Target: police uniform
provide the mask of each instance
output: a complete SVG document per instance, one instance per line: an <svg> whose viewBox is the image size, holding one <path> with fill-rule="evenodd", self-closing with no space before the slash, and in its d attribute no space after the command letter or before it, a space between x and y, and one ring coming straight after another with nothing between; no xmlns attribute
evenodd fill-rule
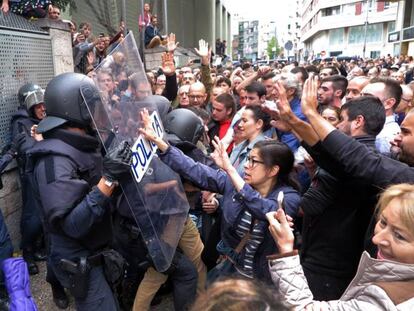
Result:
<svg viewBox="0 0 414 311"><path fill-rule="evenodd" d="M112 235L110 200L102 191L112 189L111 183L130 170L130 149L126 144L122 150L115 148L102 158L100 144L90 126L92 120L90 113L95 103L100 100L99 92L91 79L80 74L66 73L53 78L49 83L45 92L45 102L48 116L39 123L38 132L45 138L28 151L33 182L36 187L36 195L41 207L42 216L50 241L50 265L62 285L70 290L75 299L77 310L118 310L118 305L107 280L113 281L113 276L108 271L107 258L105 249L109 247ZM102 179L105 183L105 188L97 188Z"/></svg>

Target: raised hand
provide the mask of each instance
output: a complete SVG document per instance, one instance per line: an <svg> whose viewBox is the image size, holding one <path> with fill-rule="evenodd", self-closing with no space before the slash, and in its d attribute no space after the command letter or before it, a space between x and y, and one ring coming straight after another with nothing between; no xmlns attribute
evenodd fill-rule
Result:
<svg viewBox="0 0 414 311"><path fill-rule="evenodd" d="M315 76L314 76L307 79L304 84L302 95L301 103L302 111L305 115L308 113L317 112L317 108L318 104L317 100L318 80L319 79Z"/></svg>
<svg viewBox="0 0 414 311"><path fill-rule="evenodd" d="M155 142L155 141L158 137L155 132L151 124L151 120L147 109L145 107L140 113L141 117L144 127L139 129L139 131L148 141Z"/></svg>
<svg viewBox="0 0 414 311"><path fill-rule="evenodd" d="M286 121L290 120L293 115L293 111L291 109L289 102L287 98L286 90L282 83L280 81L276 81L275 85L274 83L274 87L275 89L278 94L276 102L277 107L279 111L280 118L285 121Z"/></svg>
<svg viewBox="0 0 414 311"><path fill-rule="evenodd" d="M174 61L173 53L172 53L167 52L162 54L162 61L161 68L166 76L170 76L174 74L176 69Z"/></svg>
<svg viewBox="0 0 414 311"><path fill-rule="evenodd" d="M276 212L270 212L266 214L266 216L269 222L269 230L274 240L278 246L280 253L287 253L293 251L294 241L294 236L289 224L289 220L288 220L286 215L283 210L284 209L279 208Z"/></svg>
<svg viewBox="0 0 414 311"><path fill-rule="evenodd" d="M195 48L196 53L201 57L202 64L205 65L209 65L210 61L211 52L211 48L208 47L208 43L204 40L202 39L200 40L199 41L199 49Z"/></svg>
<svg viewBox="0 0 414 311"><path fill-rule="evenodd" d="M179 42L176 42L176 37L174 33L169 33L171 34L167 36L167 42L166 49L167 47L167 52L169 52L173 53L178 46L179 44Z"/></svg>
<svg viewBox="0 0 414 311"><path fill-rule="evenodd" d="M259 77L263 77L265 75L272 70L271 69L269 66L262 66L260 67L259 67L258 71L258 75Z"/></svg>
<svg viewBox="0 0 414 311"><path fill-rule="evenodd" d="M214 149L215 149L211 156L218 167L222 168L225 172L226 171L233 167L228 156L226 149L223 144L219 139L217 135L212 142Z"/></svg>
<svg viewBox="0 0 414 311"><path fill-rule="evenodd" d="M166 151L167 150L169 145L161 138L158 137L155 132L152 126L150 117L147 109L145 107L140 113L144 127L139 129L140 135L141 133L144 137L144 138L151 142L155 143L162 152Z"/></svg>
<svg viewBox="0 0 414 311"><path fill-rule="evenodd" d="M5 12L3 13L8 13L9 9L9 7L8 0L3 0L2 5L1 3L0 11Z"/></svg>

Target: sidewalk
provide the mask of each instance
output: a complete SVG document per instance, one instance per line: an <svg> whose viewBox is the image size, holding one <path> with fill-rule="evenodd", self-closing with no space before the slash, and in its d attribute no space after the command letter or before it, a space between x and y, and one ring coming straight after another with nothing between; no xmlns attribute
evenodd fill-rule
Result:
<svg viewBox="0 0 414 311"><path fill-rule="evenodd" d="M45 280L46 276L46 266L45 262L38 262L40 273L36 275L30 277L32 295L37 305L39 311L61 311L61 309L57 308L53 301L51 288ZM174 310L171 294L163 297L161 304L151 308L151 311L165 311ZM64 310L69 311L76 311L73 298L69 295L70 301L69 307Z"/></svg>

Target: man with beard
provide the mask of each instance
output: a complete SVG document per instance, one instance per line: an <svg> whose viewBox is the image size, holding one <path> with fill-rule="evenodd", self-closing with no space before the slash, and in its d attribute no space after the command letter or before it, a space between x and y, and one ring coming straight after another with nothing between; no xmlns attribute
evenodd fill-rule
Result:
<svg viewBox="0 0 414 311"><path fill-rule="evenodd" d="M320 86L318 89L317 97L320 107L329 106L340 108L342 104L342 99L345 95L347 86L349 81L344 77L339 75L335 75L322 79Z"/></svg>

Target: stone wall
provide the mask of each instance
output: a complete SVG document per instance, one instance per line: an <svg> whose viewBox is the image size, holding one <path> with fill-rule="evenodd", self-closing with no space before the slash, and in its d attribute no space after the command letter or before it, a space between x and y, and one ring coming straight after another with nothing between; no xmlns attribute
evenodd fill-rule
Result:
<svg viewBox="0 0 414 311"><path fill-rule="evenodd" d="M5 170L1 175L3 187L0 191L0 207L10 234L15 251L19 251L21 238L20 231L20 223L22 202L21 195L20 182L17 165L14 160ZM47 31L51 37L53 60L49 60L53 63L54 71L54 75L66 72L73 72L73 61L71 39L68 24L61 21L51 21L47 19L40 19L33 23Z"/></svg>

